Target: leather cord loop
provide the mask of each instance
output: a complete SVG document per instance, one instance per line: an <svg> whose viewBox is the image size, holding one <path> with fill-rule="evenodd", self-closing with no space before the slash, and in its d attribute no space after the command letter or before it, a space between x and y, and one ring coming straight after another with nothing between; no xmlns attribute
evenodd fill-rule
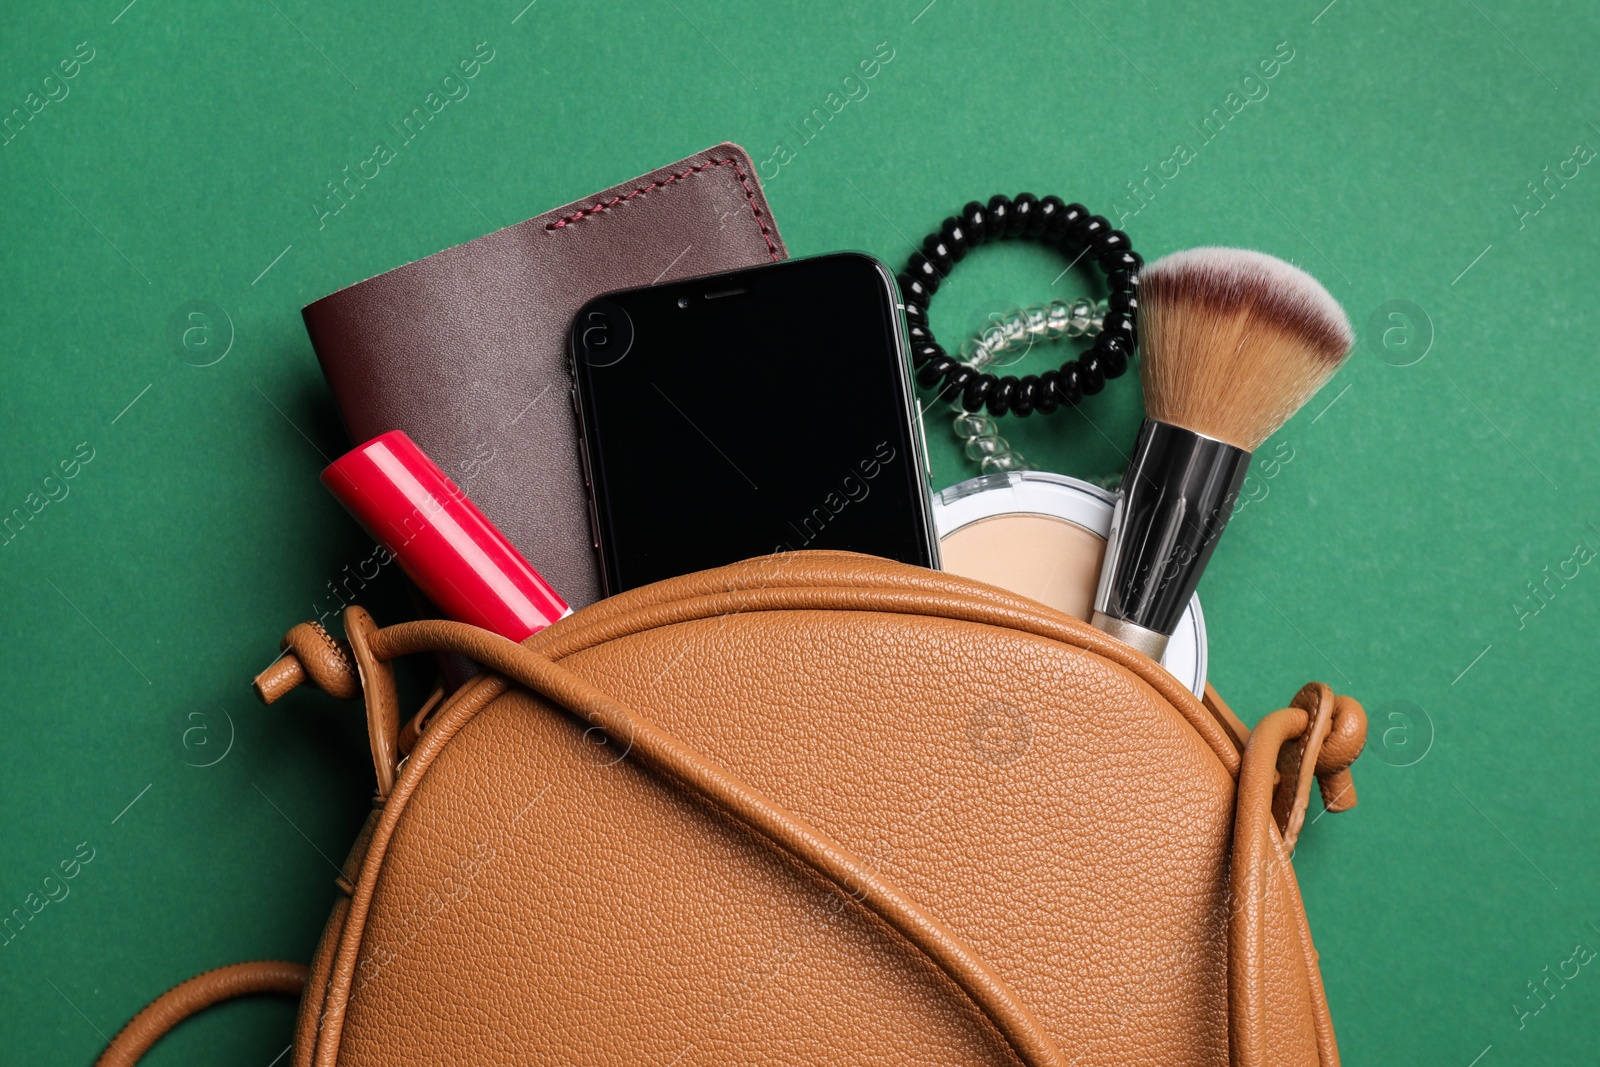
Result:
<svg viewBox="0 0 1600 1067"><path fill-rule="evenodd" d="M1350 697L1337 695L1326 684L1313 682L1300 689L1289 706L1305 714L1307 722L1283 741L1276 757L1277 783L1272 802L1273 816L1283 837L1285 847L1292 853L1303 825L1314 779L1319 785L1325 808L1336 813L1356 806L1357 798L1349 767L1365 745L1366 717L1361 705Z"/></svg>
<svg viewBox="0 0 1600 1067"><path fill-rule="evenodd" d="M570 671L519 644L469 625L439 619L398 624L372 634L372 653L382 658L439 650L459 653L513 680L588 721L614 739L628 744L631 756L673 780L758 833L806 865L886 922L956 983L1027 1067L1063 1066L1068 1062L1038 1019L1003 978L994 971L942 921L881 876L861 858L725 768L687 746L652 721L623 706Z"/></svg>
<svg viewBox="0 0 1600 1067"><path fill-rule="evenodd" d="M1268 916L1285 910L1276 899L1297 891L1289 858L1303 824L1312 779L1320 782L1328 811L1342 811L1356 804L1349 768L1365 743L1366 713L1355 699L1335 694L1323 683L1308 683L1291 702L1291 706L1266 715L1249 735L1239 779L1230 878L1229 938L1230 946L1229 991L1231 1059L1235 1067L1266 1067L1275 1062L1269 1018L1274 1009L1264 979L1270 931ZM1322 995L1316 952L1301 912L1296 929L1305 958L1305 974L1317 997ZM1317 1018L1315 1035L1321 1064L1338 1064L1337 1043L1327 1017Z"/></svg>
<svg viewBox="0 0 1600 1067"><path fill-rule="evenodd" d="M174 987L140 1011L111 1041L96 1062L96 1067L132 1067L163 1036L189 1017L217 1003L250 994L273 994L291 997L300 996L308 977L307 966L283 961L257 961L234 964L207 971Z"/></svg>
<svg viewBox="0 0 1600 1067"><path fill-rule="evenodd" d="M387 797L393 786L401 733L398 698L391 668L368 650L368 643L379 628L368 612L358 606L350 606L343 617L347 641L335 640L318 621L302 622L288 631L281 643L283 655L254 678L253 686L262 703L270 705L307 680L318 688L338 698L352 700L365 695L365 708L378 797Z"/></svg>
<svg viewBox="0 0 1600 1067"><path fill-rule="evenodd" d="M359 678L358 691L364 695L370 749L375 772L377 797L386 798L392 790L398 761L398 739L400 731L399 698L392 669L387 662L374 654L371 647L380 628L365 609L352 605L344 611L344 627Z"/></svg>
<svg viewBox="0 0 1600 1067"><path fill-rule="evenodd" d="M1270 815L1279 758L1288 742L1305 734L1311 717L1301 708L1286 708L1264 716L1252 731L1241 768L1235 814L1233 850L1229 873L1229 905L1228 909L1230 1062L1236 1067L1268 1067L1275 1062L1270 1042L1272 1005L1264 978L1270 933L1269 918L1279 904L1275 898L1292 875L1279 834ZM1319 1058L1325 1064L1337 1064L1336 1051L1331 1058L1324 1047Z"/></svg>

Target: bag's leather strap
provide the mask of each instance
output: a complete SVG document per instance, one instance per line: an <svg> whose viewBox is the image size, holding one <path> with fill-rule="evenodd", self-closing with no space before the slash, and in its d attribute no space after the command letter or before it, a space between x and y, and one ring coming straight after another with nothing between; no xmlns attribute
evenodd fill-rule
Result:
<svg viewBox="0 0 1600 1067"><path fill-rule="evenodd" d="M940 920L884 878L858 856L728 770L689 747L651 721L619 703L572 672L514 642L467 624L438 620L398 624L370 635L373 654L384 660L422 651L447 651L463 655L551 700L629 747L630 756L670 778L760 834L808 866L881 918L948 975L986 1016L1021 1061L1031 1067L1068 1064L1048 1032L1011 987Z"/></svg>
<svg viewBox="0 0 1600 1067"><path fill-rule="evenodd" d="M1294 875L1288 859L1302 826L1312 779L1320 779L1326 811L1340 812L1356 804L1349 766L1364 747L1367 723L1361 704L1321 683L1309 683L1296 695L1290 707L1270 713L1251 732L1240 772L1230 873L1229 956L1230 1042L1234 1067L1267 1067L1274 1062L1270 1022L1273 1010L1265 980L1269 913L1282 908L1272 896L1293 891ZM1317 957L1302 909L1290 909L1295 913L1306 974L1316 1003L1325 1003ZM1324 1011L1312 1019L1321 1067L1338 1067L1338 1051L1330 1020Z"/></svg>
<svg viewBox="0 0 1600 1067"><path fill-rule="evenodd" d="M274 994L292 997L299 997L307 981L308 969L304 965L281 961L258 961L233 964L202 973L174 987L144 1008L116 1035L96 1062L96 1067L132 1067L159 1039L185 1019L217 1003L249 994Z"/></svg>

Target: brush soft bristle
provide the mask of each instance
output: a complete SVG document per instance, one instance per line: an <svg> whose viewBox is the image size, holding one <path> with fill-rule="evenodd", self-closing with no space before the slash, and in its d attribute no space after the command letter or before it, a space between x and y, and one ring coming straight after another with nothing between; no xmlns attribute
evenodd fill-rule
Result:
<svg viewBox="0 0 1600 1067"><path fill-rule="evenodd" d="M1302 270L1270 255L1241 249L1210 247L1180 251L1158 260L1141 273L1138 312L1142 379L1148 416L1254 451L1331 378L1353 346L1354 335L1343 309L1320 283Z"/></svg>

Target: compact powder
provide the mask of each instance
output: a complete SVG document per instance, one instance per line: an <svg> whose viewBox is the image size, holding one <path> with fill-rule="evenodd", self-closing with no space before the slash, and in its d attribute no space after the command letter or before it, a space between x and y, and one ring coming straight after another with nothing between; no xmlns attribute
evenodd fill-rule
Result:
<svg viewBox="0 0 1600 1067"><path fill-rule="evenodd" d="M932 506L944 570L1016 592L1085 621L1090 618L1115 501L1114 494L1088 483L1044 471L1003 472L970 479L935 494ZM1203 694L1206 674L1206 634L1197 596L1185 611L1161 661L1165 668L1198 695Z"/></svg>
<svg viewBox="0 0 1600 1067"><path fill-rule="evenodd" d="M980 519L952 532L940 541L943 569L1016 592L1087 621L1091 614L1106 539L1075 523L1050 516L1014 512Z"/></svg>

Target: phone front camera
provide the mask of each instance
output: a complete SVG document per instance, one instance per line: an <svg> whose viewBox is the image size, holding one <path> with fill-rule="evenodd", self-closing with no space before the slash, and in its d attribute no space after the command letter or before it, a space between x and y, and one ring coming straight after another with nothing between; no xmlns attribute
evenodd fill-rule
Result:
<svg viewBox="0 0 1600 1067"><path fill-rule="evenodd" d="M679 297L677 301L677 306L680 308L687 308L691 302L688 297Z"/></svg>

